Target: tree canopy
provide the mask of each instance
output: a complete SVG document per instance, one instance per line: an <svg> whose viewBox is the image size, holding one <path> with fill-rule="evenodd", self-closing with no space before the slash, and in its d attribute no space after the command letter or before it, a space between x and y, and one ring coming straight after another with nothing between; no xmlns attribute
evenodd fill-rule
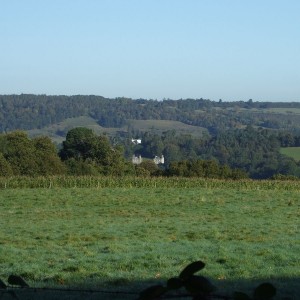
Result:
<svg viewBox="0 0 300 300"><path fill-rule="evenodd" d="M57 154L56 146L52 142L49 137L41 137L33 139L30 139L24 131L14 131L0 136L0 158L2 169L6 171L2 171L3 176L14 175L21 175L32 176L61 174L64 173L64 166Z"/></svg>
<svg viewBox="0 0 300 300"><path fill-rule="evenodd" d="M121 139L114 140L114 145L106 135L98 135L90 129L82 127L73 128L68 132L59 152L49 137L43 136L31 138L23 131L14 131L0 135L0 176L44 176L60 174L78 175L133 176L174 176L216 178L229 178L236 179L249 177L256 179L270 178L279 175L300 177L300 162L280 153L280 148L283 143L290 145L298 141L297 136L291 136L277 133L270 130L248 126L244 129L224 130L212 137L208 136L200 138L185 134L177 134L175 130L166 131L161 135L149 132L141 134L142 144L133 145L128 137ZM141 155L144 159L142 163L134 165L131 161L133 155ZM158 166L153 161L154 156L163 156L165 163Z"/></svg>
<svg viewBox="0 0 300 300"><path fill-rule="evenodd" d="M18 129L26 130L45 127L52 124L56 124L68 118L83 116L89 116L93 118L103 127L111 127L120 128L126 125L129 120L168 120L179 121L185 124L197 126L205 128L213 135L221 130L226 129L240 128L247 125L258 126L265 128L278 129L300 132L299 102L268 102L242 101L233 102L217 101L211 101L207 99L180 99L176 100L166 99L162 101L140 99L118 98L111 99L92 95L86 96L82 95L70 96L52 96L42 95L23 94L19 95L0 95L0 132L6 132Z"/></svg>
<svg viewBox="0 0 300 300"><path fill-rule="evenodd" d="M69 131L59 153L62 160L66 162L67 165L73 166L71 169L71 173L76 172L76 168L74 171L74 162L80 162L80 167L83 173L92 171L93 174L116 175L121 175L126 173L127 165L120 148L111 146L109 139L105 136L98 136L90 129L79 127Z"/></svg>

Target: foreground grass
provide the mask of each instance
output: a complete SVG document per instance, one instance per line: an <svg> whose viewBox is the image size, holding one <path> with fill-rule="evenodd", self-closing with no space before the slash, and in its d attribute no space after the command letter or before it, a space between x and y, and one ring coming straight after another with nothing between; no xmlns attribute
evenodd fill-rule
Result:
<svg viewBox="0 0 300 300"><path fill-rule="evenodd" d="M164 279L178 274L181 269L192 261L202 259L207 265L203 273L217 282L217 286L230 291L240 285L247 289L250 281L256 282L267 281L274 282L285 295L295 295L299 292L296 280L300 277L299 264L299 189L286 189L278 190L255 188L235 189L229 184L227 188L209 188L205 187L191 188L80 188L22 189L2 189L0 195L0 265L0 276L3 280L11 274L20 274L34 286L68 286L101 288L106 287L130 286L130 289L139 290L143 282ZM287 287L284 282L289 282Z"/></svg>

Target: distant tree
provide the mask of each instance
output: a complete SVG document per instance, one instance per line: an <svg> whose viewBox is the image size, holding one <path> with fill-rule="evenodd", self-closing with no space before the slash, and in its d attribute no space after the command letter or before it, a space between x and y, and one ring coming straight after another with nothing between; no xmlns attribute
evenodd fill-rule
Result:
<svg viewBox="0 0 300 300"><path fill-rule="evenodd" d="M61 174L65 173L65 167L57 154L56 148L49 137L37 137L31 140L24 131L14 131L0 136L0 152L2 156L1 162L4 169L7 169L8 174L19 175L35 176Z"/></svg>
<svg viewBox="0 0 300 300"><path fill-rule="evenodd" d="M0 153L0 177L8 177L13 175L13 171L10 165L1 152Z"/></svg>
<svg viewBox="0 0 300 300"><path fill-rule="evenodd" d="M38 175L47 175L64 174L66 171L65 165L62 162L58 155L57 150L50 138L45 136L40 136L42 137L37 137L32 140L35 150L36 162L38 166Z"/></svg>
<svg viewBox="0 0 300 300"><path fill-rule="evenodd" d="M32 176L37 175L39 170L38 165L36 161L36 157L34 145L25 132L21 131L13 131L15 132L8 133L5 137L6 142L5 148L3 154L6 159L10 165L13 171L13 175L27 175Z"/></svg>
<svg viewBox="0 0 300 300"><path fill-rule="evenodd" d="M59 153L60 156L63 161L68 159L73 158L77 160L82 159L84 160L91 157L92 153L93 145L95 142L96 137L92 130L87 128L82 127L78 127L70 130L67 134L66 139L62 144L62 148Z"/></svg>
<svg viewBox="0 0 300 300"><path fill-rule="evenodd" d="M84 171L91 170L92 174L97 170L99 174L112 175L121 175L125 173L127 168L125 160L122 154L122 149L119 147L112 147L107 136L98 136L90 129L78 127L70 130L67 134L66 139L63 143L59 154L63 161L67 161L71 158L73 163L67 162L67 165L73 165L72 170L77 170L74 167L74 162L78 162L82 167Z"/></svg>
<svg viewBox="0 0 300 300"><path fill-rule="evenodd" d="M281 147L291 147L295 146L297 139L291 132L280 132L278 137L280 142Z"/></svg>
<svg viewBox="0 0 300 300"><path fill-rule="evenodd" d="M144 160L142 163L136 166L137 169L141 169L141 168L149 172L149 175L157 175L161 172L158 171L160 170L158 166L157 166L153 160Z"/></svg>
<svg viewBox="0 0 300 300"><path fill-rule="evenodd" d="M193 177L208 178L231 179L236 179L247 178L247 174L241 170L236 170L238 169L233 170L226 166L219 165L215 160L184 160L186 161L171 162L169 167L166 173L169 175L174 176Z"/></svg>
<svg viewBox="0 0 300 300"><path fill-rule="evenodd" d="M258 129L258 130L251 126L248 126L244 129L227 130L221 132L206 143L202 153L210 159L216 159L222 164L228 165L232 168L241 169L248 173L250 177L259 179L268 178L277 173L282 157L279 152L280 146L278 139L272 130Z"/></svg>
<svg viewBox="0 0 300 300"><path fill-rule="evenodd" d="M80 159L71 158L65 161L65 162L67 169L68 174L70 175L81 176L88 175L95 176L99 175L99 171L97 165L92 160L88 159L84 160Z"/></svg>
<svg viewBox="0 0 300 300"><path fill-rule="evenodd" d="M169 165L169 163L174 161L178 161L182 159L180 148L177 144L169 143L167 144L166 144L164 149L163 154L165 158L165 161L166 165Z"/></svg>

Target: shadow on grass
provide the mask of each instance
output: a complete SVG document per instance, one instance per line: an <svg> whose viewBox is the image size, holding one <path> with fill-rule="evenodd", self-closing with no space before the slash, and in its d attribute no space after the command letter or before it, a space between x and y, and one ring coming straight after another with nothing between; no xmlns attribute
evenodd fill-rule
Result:
<svg viewBox="0 0 300 300"><path fill-rule="evenodd" d="M51 285L49 287L35 287L35 283L30 283L30 288L14 288L0 289L0 300L16 299L25 300L29 299L36 300L41 299L45 300L60 299L66 299L73 300L86 299L90 300L101 299L105 300L110 299L122 300L131 299L138 299L140 292L146 288L158 284L166 285L166 280L133 281L129 282L121 278L111 282L108 282L103 286L88 283L83 280L80 283L76 278L76 284L62 285ZM212 294L219 297L210 299L231 299L234 291L244 292L252 297L254 288L260 284L266 282L272 283L277 288L277 295L272 299L277 300L300 300L300 278L285 278L263 279L258 280L211 280L218 289ZM162 299L173 298L176 294L176 299L191 299L184 290L179 290L171 294L165 294Z"/></svg>

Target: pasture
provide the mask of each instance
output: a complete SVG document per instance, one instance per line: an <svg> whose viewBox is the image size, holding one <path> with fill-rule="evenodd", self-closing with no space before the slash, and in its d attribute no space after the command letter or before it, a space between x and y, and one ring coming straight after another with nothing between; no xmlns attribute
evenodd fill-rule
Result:
<svg viewBox="0 0 300 300"><path fill-rule="evenodd" d="M61 143L65 140L65 136L70 129L77 127L85 127L93 130L97 134L105 134L113 136L117 134L117 132L121 131L128 132L128 126L135 130L144 131L142 132L149 131L155 133L160 134L165 131L171 130L175 130L179 134L190 134L196 137L201 137L209 132L204 128L197 126L188 125L178 121L164 120L127 120L128 125L126 125L120 128L108 128L100 126L95 119L87 116L82 116L80 117L69 118L59 123L47 126L43 128L39 129L34 129L26 131L30 137L45 135L50 137L53 141L57 143ZM58 132L64 133L63 136L58 134Z"/></svg>
<svg viewBox="0 0 300 300"><path fill-rule="evenodd" d="M183 186L165 187L157 181L154 186L121 186L97 185L78 188L78 184L67 187L61 187L57 184L44 184L49 188L19 188L1 184L0 203L0 263L0 277L3 281L11 274L19 274L35 287L68 287L138 292L144 287L176 275L189 263L196 260L203 260L206 264L203 274L211 278L219 289L230 295L233 290L249 291L255 284L267 281L273 283L279 290L279 294L296 299L296 295L300 293L297 283L300 277L299 204L299 183L252 182L245 183L218 181L204 181L187 188ZM138 296L129 295L127 299L134 299ZM97 299L92 296L88 294L86 299ZM70 299L78 299L78 295L73 297L69 294ZM123 294L119 298L127 298Z"/></svg>
<svg viewBox="0 0 300 300"><path fill-rule="evenodd" d="M280 149L280 153L288 156L296 160L296 161L300 161L300 147L285 147Z"/></svg>
<svg viewBox="0 0 300 300"><path fill-rule="evenodd" d="M131 125L135 130L139 130L143 132L150 132L154 133L161 134L166 131L173 130L174 130L179 134L189 134L196 137L202 137L204 133L205 134L208 134L208 132L205 128L197 126L188 125L178 121L164 120L129 120L130 127Z"/></svg>

